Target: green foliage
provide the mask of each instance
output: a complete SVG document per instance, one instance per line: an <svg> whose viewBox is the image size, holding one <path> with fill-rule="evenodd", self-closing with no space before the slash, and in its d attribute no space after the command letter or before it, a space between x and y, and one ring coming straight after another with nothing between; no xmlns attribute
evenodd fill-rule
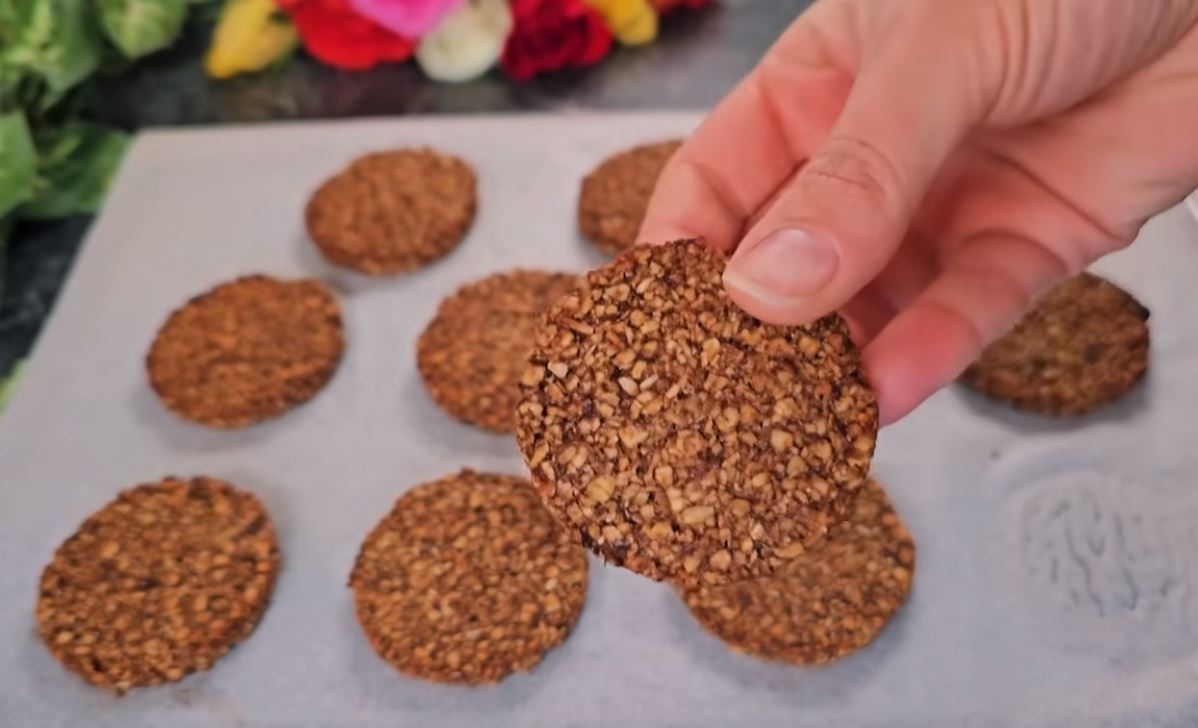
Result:
<svg viewBox="0 0 1198 728"><path fill-rule="evenodd" d="M0 261L2 265L5 239L19 217L45 218L95 212L129 142L125 133L76 119L87 80L97 73L123 67L132 61L169 45L177 38L186 19L191 0L0 0Z"/></svg>
<svg viewBox="0 0 1198 728"><path fill-rule="evenodd" d="M0 116L0 161L0 203L0 221L13 210L30 198L33 193L37 167L37 153L23 113L19 111L13 111Z"/></svg>
<svg viewBox="0 0 1198 728"><path fill-rule="evenodd" d="M100 19L106 34L115 46L128 58L135 59L166 47L172 43L179 34L188 13L188 0L97 0Z"/></svg>
<svg viewBox="0 0 1198 728"><path fill-rule="evenodd" d="M109 183L118 167L128 143L128 135L103 126L75 120L46 134L39 141L39 159L37 177L31 199L19 208L20 216L31 218L51 218L74 214L91 214L96 212L102 202Z"/></svg>
<svg viewBox="0 0 1198 728"><path fill-rule="evenodd" d="M20 93L22 84L28 89L31 81L44 83L45 92L38 95L38 110L45 110L63 97L67 92L90 76L99 66L103 44L90 0L0 0L0 92Z"/></svg>

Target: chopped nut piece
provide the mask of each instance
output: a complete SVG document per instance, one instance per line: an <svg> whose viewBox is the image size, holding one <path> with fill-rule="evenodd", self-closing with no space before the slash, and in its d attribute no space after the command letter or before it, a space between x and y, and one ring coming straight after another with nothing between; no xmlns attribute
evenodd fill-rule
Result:
<svg viewBox="0 0 1198 728"><path fill-rule="evenodd" d="M770 443L774 450L781 452L790 449L794 443L794 437L789 432L775 429L770 434Z"/></svg>
<svg viewBox="0 0 1198 728"><path fill-rule="evenodd" d="M709 562L712 567L721 571L725 570L731 565L732 559L731 554L726 550L721 550L712 555Z"/></svg>
<svg viewBox="0 0 1198 728"><path fill-rule="evenodd" d="M773 552L779 557L785 559L791 559L801 555L807 550L802 543L793 543L788 545L780 547Z"/></svg>
<svg viewBox="0 0 1198 728"><path fill-rule="evenodd" d="M595 478L589 483L586 490L588 497L601 503L610 499L615 489L615 479L610 476L603 475Z"/></svg>

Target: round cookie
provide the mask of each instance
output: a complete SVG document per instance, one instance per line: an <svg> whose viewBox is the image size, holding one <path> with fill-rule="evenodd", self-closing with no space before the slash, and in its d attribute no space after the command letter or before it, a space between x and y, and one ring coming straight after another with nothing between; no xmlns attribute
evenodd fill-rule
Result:
<svg viewBox="0 0 1198 728"><path fill-rule="evenodd" d="M535 329L546 309L577 285L578 276L518 270L512 272L493 275L465 286L441 303L435 317L424 330L417 343L417 363L427 391L442 408L458 419L498 432L511 432L514 428L514 415L519 393L519 382L535 338Z"/></svg>
<svg viewBox="0 0 1198 728"><path fill-rule="evenodd" d="M873 640L907 598L914 573L915 544L878 483L870 480L857 498L848 520L834 527L823 544L793 560L784 571L772 577L718 587L702 586L682 592L685 602L701 625L734 649L763 658L804 665L825 663L861 648Z"/></svg>
<svg viewBox="0 0 1198 728"><path fill-rule="evenodd" d="M608 158L585 177L582 183L578 206L579 225L583 234L603 251L614 255L633 246L658 179L668 159L682 144L681 139L634 147Z"/></svg>
<svg viewBox="0 0 1198 728"><path fill-rule="evenodd" d="M325 258L335 264L372 275L394 274L423 268L456 248L473 222L476 209L476 180L474 170L461 159L426 148L408 148L364 155L321 185L307 204L305 216L308 233Z"/></svg>
<svg viewBox="0 0 1198 728"><path fill-rule="evenodd" d="M274 527L258 498L217 479L198 477L187 481L173 478L124 490L116 499L87 519L57 550L41 577L36 613L39 636L58 660L93 684L117 691L175 681L197 670L205 670L254 630L270 599L280 564Z"/></svg>
<svg viewBox="0 0 1198 728"><path fill-rule="evenodd" d="M1052 415L1080 415L1114 401L1131 389L1147 372L1149 347L1148 310L1123 289L1100 277L1085 272L1056 286L1009 332L985 349L979 359L962 374L961 381L983 394L1031 412Z"/></svg>
<svg viewBox="0 0 1198 728"><path fill-rule="evenodd" d="M316 280L283 281L257 274L222 284L196 297L171 314L158 333L145 359L150 383L164 404L182 417L208 426L229 428L242 427L277 416L313 397L329 381L339 364L344 346L342 325L338 304L327 288Z"/></svg>
<svg viewBox="0 0 1198 728"><path fill-rule="evenodd" d="M471 684L497 681L514 672L528 670L540 662L545 652L563 642L581 613L587 586L587 557L548 514L528 482L518 477L464 471L409 490L365 539L349 580L355 596L357 616L375 652L403 673L428 680Z"/></svg>
<svg viewBox="0 0 1198 728"><path fill-rule="evenodd" d="M677 241L659 246L637 246L595 272L548 313L522 379L523 396L517 411L517 438L534 481L550 511L583 542L608 560L655 579L716 584L766 576L776 571L843 517L868 473L878 425L877 405L843 321L834 314L804 327L777 327L755 320L730 301L720 280L726 260L695 241Z"/></svg>

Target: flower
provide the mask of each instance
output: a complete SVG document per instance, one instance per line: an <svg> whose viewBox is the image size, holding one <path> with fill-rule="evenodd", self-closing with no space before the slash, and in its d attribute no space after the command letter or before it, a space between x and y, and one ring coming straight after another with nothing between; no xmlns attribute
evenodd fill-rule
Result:
<svg viewBox="0 0 1198 728"><path fill-rule="evenodd" d="M273 0L227 0L214 30L212 43L204 59L204 66L208 74L215 78L225 78L241 73L261 70L291 52L299 40L292 23L280 13Z"/></svg>
<svg viewBox="0 0 1198 728"><path fill-rule="evenodd" d="M501 59L502 68L516 81L525 81L542 72L564 68L592 65L606 55L611 45L612 35L597 12L580 0L512 0L511 5L514 27L507 40Z"/></svg>
<svg viewBox="0 0 1198 728"><path fill-rule="evenodd" d="M648 43L656 38L658 29L658 13L650 0L585 0L589 6L598 11L613 34L622 43L628 45L640 45Z"/></svg>
<svg viewBox="0 0 1198 728"><path fill-rule="evenodd" d="M383 62L403 60L411 56L414 45L411 41L393 34L372 22L355 14L348 4L348 0L276 0L280 7L290 15L308 51L319 60L337 67L355 70L363 70Z"/></svg>
<svg viewBox="0 0 1198 728"><path fill-rule="evenodd" d="M430 31L449 13L462 5L464 0L349 0L350 5L357 13L402 37L420 39Z"/></svg>
<svg viewBox="0 0 1198 728"><path fill-rule="evenodd" d="M664 15L678 8L698 9L709 4L709 0L650 0L660 15Z"/></svg>
<svg viewBox="0 0 1198 728"><path fill-rule="evenodd" d="M474 79L484 74L498 60L512 26L512 17L507 0L470 0L468 4L447 16L436 28L422 39L416 51L416 60L426 75L437 81L458 82Z"/></svg>

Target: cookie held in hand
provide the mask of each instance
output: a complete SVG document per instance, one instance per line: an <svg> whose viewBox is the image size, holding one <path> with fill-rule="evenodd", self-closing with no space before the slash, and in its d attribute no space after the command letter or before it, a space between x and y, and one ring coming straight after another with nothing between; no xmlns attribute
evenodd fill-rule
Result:
<svg viewBox="0 0 1198 728"><path fill-rule="evenodd" d="M721 282L725 258L694 241L677 241L663 245L636 247L586 277L579 287L548 312L522 379L523 395L517 410L517 439L536 485L550 511L584 543L609 561L645 575L686 584L720 584L772 575L844 517L867 475L878 429L877 405L843 321L834 314L802 328L767 325L742 312L728 297Z"/></svg>

